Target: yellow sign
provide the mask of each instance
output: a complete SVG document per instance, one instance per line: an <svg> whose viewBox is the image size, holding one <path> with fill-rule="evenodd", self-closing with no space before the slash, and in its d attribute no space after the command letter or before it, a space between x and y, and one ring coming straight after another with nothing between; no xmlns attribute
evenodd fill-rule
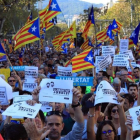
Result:
<svg viewBox="0 0 140 140"><path fill-rule="evenodd" d="M10 69L0 69L0 74L3 74L5 76L6 82L9 76L10 78Z"/></svg>

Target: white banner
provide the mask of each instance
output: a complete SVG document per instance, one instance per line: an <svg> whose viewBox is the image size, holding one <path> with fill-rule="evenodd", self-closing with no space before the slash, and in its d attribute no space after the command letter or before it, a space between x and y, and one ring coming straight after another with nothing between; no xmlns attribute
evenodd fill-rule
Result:
<svg viewBox="0 0 140 140"><path fill-rule="evenodd" d="M25 90L31 92L37 87L36 79L34 78L26 78L24 83L23 84L23 90Z"/></svg>
<svg viewBox="0 0 140 140"><path fill-rule="evenodd" d="M43 112L48 112L52 111L52 107L50 105L49 107L49 102L39 102L42 104L41 109Z"/></svg>
<svg viewBox="0 0 140 140"><path fill-rule="evenodd" d="M108 67L109 65L112 61L111 56L109 54L108 56L103 59L103 60L98 63L99 69L102 70Z"/></svg>
<svg viewBox="0 0 140 140"><path fill-rule="evenodd" d="M40 84L41 88L39 95L39 100L40 102L44 101L49 102L53 102L68 103L72 103L72 99L73 95L72 93L73 85L73 81L71 80L65 80L49 79L43 79Z"/></svg>
<svg viewBox="0 0 140 140"><path fill-rule="evenodd" d="M135 63L137 62L131 62L132 67L134 68L138 66L139 65ZM130 66L127 67L128 71L128 72L132 72L132 68L131 70Z"/></svg>
<svg viewBox="0 0 140 140"><path fill-rule="evenodd" d="M140 114L140 106L136 106L138 107L134 107L130 109L129 110L130 116L131 116L133 121L132 125L133 131L140 130L140 125L137 119L137 118Z"/></svg>
<svg viewBox="0 0 140 140"><path fill-rule="evenodd" d="M58 66L57 74L59 74L56 76L72 76L72 67L66 67Z"/></svg>
<svg viewBox="0 0 140 140"><path fill-rule="evenodd" d="M129 66L129 62L128 61L129 57L126 55L122 55L118 54L120 55L114 55L113 66L127 67Z"/></svg>
<svg viewBox="0 0 140 140"><path fill-rule="evenodd" d="M3 105L7 104L9 102L7 101L13 98L12 87L4 80L0 77L0 104Z"/></svg>
<svg viewBox="0 0 140 140"><path fill-rule="evenodd" d="M29 100L32 100L32 96L30 95L21 95L14 97L13 102L13 103L17 103Z"/></svg>
<svg viewBox="0 0 140 140"><path fill-rule="evenodd" d="M123 54L129 56L129 59L133 61L134 59L135 61L133 54L131 50L127 50L126 52L121 52L118 54Z"/></svg>
<svg viewBox="0 0 140 140"><path fill-rule="evenodd" d="M114 56L115 54L115 50L114 46L102 46L102 55L107 55Z"/></svg>
<svg viewBox="0 0 140 140"><path fill-rule="evenodd" d="M99 62L103 61L106 56L96 56L95 60L96 68L96 72L97 74L100 70L98 65L99 63ZM106 71L106 69L102 69L105 71Z"/></svg>
<svg viewBox="0 0 140 140"><path fill-rule="evenodd" d="M25 66L25 78L29 77L32 78L37 78L38 76L38 67L30 66Z"/></svg>
<svg viewBox="0 0 140 140"><path fill-rule="evenodd" d="M35 118L37 114L41 107L41 104L36 104L33 106L28 105L26 102L19 102L21 103L17 103L13 104L6 109L2 114L2 115L11 116L16 116L14 115L18 116L30 118Z"/></svg>
<svg viewBox="0 0 140 140"><path fill-rule="evenodd" d="M116 96L117 94L113 87L106 81L102 81L102 83L101 81L97 88L96 92L95 101L95 106L96 104L105 103L109 103L118 104L117 97Z"/></svg>
<svg viewBox="0 0 140 140"><path fill-rule="evenodd" d="M129 40L127 39L120 39L120 52L126 52L128 49L129 44Z"/></svg>

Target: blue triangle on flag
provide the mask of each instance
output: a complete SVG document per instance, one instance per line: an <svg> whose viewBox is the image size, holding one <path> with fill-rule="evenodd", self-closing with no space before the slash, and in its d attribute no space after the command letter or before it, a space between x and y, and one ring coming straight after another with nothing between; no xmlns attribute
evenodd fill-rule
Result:
<svg viewBox="0 0 140 140"><path fill-rule="evenodd" d="M39 25L39 20L41 19L37 18L39 19L35 20L31 27L29 28L28 32L39 38L40 38L40 34Z"/></svg>
<svg viewBox="0 0 140 140"><path fill-rule="evenodd" d="M56 0L52 0L49 8L49 11L54 11L61 12L61 10Z"/></svg>
<svg viewBox="0 0 140 140"><path fill-rule="evenodd" d="M0 43L0 53L5 54L6 54L1 44L1 41Z"/></svg>
<svg viewBox="0 0 140 140"><path fill-rule="evenodd" d="M84 61L91 63L93 66L94 64L93 54L92 49L84 59Z"/></svg>
<svg viewBox="0 0 140 140"><path fill-rule="evenodd" d="M93 6L92 6L88 19L89 20L91 20L91 23L94 24L95 24L94 15Z"/></svg>

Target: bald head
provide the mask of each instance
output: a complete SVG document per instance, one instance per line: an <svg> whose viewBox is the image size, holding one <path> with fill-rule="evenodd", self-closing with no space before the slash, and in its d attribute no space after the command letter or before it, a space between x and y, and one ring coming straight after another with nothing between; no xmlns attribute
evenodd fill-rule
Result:
<svg viewBox="0 0 140 140"><path fill-rule="evenodd" d="M121 89L121 82L119 78L115 78L113 82L113 86L115 90L115 91L119 93Z"/></svg>
<svg viewBox="0 0 140 140"><path fill-rule="evenodd" d="M116 77L113 82L113 84L121 84L121 80L117 77Z"/></svg>

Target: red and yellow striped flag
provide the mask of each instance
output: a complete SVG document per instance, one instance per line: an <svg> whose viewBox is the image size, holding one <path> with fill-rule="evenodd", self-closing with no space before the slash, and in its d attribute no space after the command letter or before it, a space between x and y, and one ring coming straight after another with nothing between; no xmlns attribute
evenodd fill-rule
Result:
<svg viewBox="0 0 140 140"><path fill-rule="evenodd" d="M71 60L68 60L64 65L64 67L67 67L71 62Z"/></svg>
<svg viewBox="0 0 140 140"><path fill-rule="evenodd" d="M129 49L135 46L136 45L132 42L134 41L129 38Z"/></svg>
<svg viewBox="0 0 140 140"><path fill-rule="evenodd" d="M109 45L112 45L114 42L115 41L110 39L110 41Z"/></svg>
<svg viewBox="0 0 140 140"><path fill-rule="evenodd" d="M89 45L89 39L88 39L82 44L81 48L83 51L88 50L94 48L90 46Z"/></svg>
<svg viewBox="0 0 140 140"><path fill-rule="evenodd" d="M72 58L71 62L72 60L72 71L73 73L84 70L89 69L94 67L93 60L93 54L91 49L89 50L87 50L78 55L73 58Z"/></svg>

